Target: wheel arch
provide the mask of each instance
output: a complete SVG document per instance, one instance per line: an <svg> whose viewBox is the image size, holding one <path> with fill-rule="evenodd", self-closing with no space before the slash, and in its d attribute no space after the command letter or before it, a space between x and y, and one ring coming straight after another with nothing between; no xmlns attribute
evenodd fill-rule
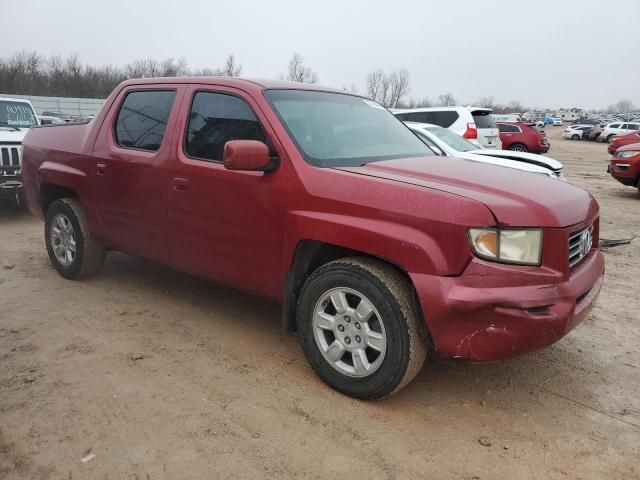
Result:
<svg viewBox="0 0 640 480"><path fill-rule="evenodd" d="M45 183L40 186L40 206L43 216L46 216L47 211L51 204L57 200L64 198L78 198L77 192L72 188L54 183Z"/></svg>
<svg viewBox="0 0 640 480"><path fill-rule="evenodd" d="M395 270L403 277L411 288L417 305L420 305L414 285L407 271L393 260L370 253L339 245L316 240L305 239L298 242L295 249L290 268L286 275L283 295L282 314L282 328L285 333L292 333L297 331L296 309L300 293L307 278L316 270L329 262L343 258L358 256L371 258L381 261ZM422 315L422 309L418 308L420 315Z"/></svg>

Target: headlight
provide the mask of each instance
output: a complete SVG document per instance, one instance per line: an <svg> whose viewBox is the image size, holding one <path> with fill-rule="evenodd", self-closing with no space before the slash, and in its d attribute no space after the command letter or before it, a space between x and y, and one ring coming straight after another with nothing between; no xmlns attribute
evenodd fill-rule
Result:
<svg viewBox="0 0 640 480"><path fill-rule="evenodd" d="M542 229L499 229L495 228L481 229L471 228L469 232L469 238L472 249L477 256L485 259L502 263L529 265L539 265L541 261L542 247Z"/></svg>
<svg viewBox="0 0 640 480"><path fill-rule="evenodd" d="M631 151L627 151L617 152L615 156L619 158L628 158L633 157L639 154L640 154L640 150L629 150Z"/></svg>

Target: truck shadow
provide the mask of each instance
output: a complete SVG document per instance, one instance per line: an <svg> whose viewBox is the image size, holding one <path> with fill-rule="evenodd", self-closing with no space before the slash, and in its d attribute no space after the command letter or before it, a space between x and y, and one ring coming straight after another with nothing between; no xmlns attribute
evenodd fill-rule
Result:
<svg viewBox="0 0 640 480"><path fill-rule="evenodd" d="M2 223L17 222L29 216L29 214L25 209L18 210L0 203L0 222Z"/></svg>
<svg viewBox="0 0 640 480"><path fill-rule="evenodd" d="M107 260L103 273L91 282L99 282L117 295L118 290L133 291L140 307L146 307L144 299L162 297L153 308L161 308L169 302L179 310L196 309L197 315L181 317L181 321L201 330L203 338L214 337L222 328L230 340L236 339L255 353L266 354L275 353L283 357L290 370L291 382L300 385L303 390L312 390L311 395L321 395L330 403L350 403L354 401L329 389L315 375L306 362L296 336L282 333L280 322L281 309L278 305L267 300L151 262L118 253L111 253ZM511 360L488 364L476 364L455 360L436 360L428 362L411 384L388 399L367 404L373 413L379 408L400 412L410 406L453 408L503 404L513 402L540 409L540 416L544 413L544 404L530 399L542 395L556 395L549 389L559 374L584 369L584 355L569 346L564 345L562 340L558 345ZM573 380L572 394L580 398L589 397L591 387L588 382ZM562 360L562 370L556 364L559 356ZM158 320L150 318L149 325Z"/></svg>

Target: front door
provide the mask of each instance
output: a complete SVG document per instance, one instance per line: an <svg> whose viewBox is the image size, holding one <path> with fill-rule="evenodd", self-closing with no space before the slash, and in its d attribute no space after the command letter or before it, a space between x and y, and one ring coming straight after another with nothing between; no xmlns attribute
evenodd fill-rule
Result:
<svg viewBox="0 0 640 480"><path fill-rule="evenodd" d="M287 192L292 186L288 185L289 167L282 148L273 144L274 137L257 105L240 91L229 88L198 87L194 86L186 94L181 116L180 138L171 173L172 181L169 197L169 219L172 255L175 266L227 284L275 298L279 296L284 276L282 255ZM280 157L280 167L271 173L226 170L222 162L223 148L227 141L240 139L260 140L270 145L271 155Z"/></svg>

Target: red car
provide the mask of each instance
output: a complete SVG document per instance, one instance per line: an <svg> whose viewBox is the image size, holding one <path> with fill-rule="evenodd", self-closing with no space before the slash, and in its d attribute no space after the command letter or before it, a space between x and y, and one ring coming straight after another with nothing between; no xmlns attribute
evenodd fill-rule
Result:
<svg viewBox="0 0 640 480"><path fill-rule="evenodd" d="M281 302L283 330L298 333L306 357L317 374L331 387L362 400L384 397L406 385L418 372L428 354L479 361L501 360L550 345L560 339L587 316L601 288L605 263L598 249L599 205L587 191L549 177L486 164L438 157L394 115L372 100L336 90L283 82L204 77L131 80L118 85L91 124L34 127L24 139L24 185L29 211L45 220L45 241L50 261L62 277L76 279L98 273L108 251L117 250L143 257Z"/></svg>
<svg viewBox="0 0 640 480"><path fill-rule="evenodd" d="M499 134L503 149L523 152L542 153L548 152L550 145L545 134L523 122L496 122L499 129Z"/></svg>
<svg viewBox="0 0 640 480"><path fill-rule="evenodd" d="M636 143L640 143L640 132L634 132L626 135L619 136L615 136L611 142L608 146L608 152L613 155L622 146Z"/></svg>
<svg viewBox="0 0 640 480"><path fill-rule="evenodd" d="M635 143L622 146L615 152L614 157L610 160L610 164L607 171L617 180L624 185L636 187L640 190L640 143Z"/></svg>

